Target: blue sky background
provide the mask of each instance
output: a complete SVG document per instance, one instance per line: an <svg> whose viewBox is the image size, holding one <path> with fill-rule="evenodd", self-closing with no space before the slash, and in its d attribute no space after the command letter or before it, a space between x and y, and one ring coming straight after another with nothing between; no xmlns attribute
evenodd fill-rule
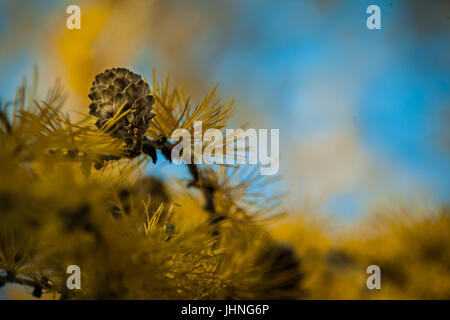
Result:
<svg viewBox="0 0 450 320"><path fill-rule="evenodd" d="M231 1L226 14L218 10L215 4L194 0L185 2L187 19L198 19L199 25L203 15L208 15L208 30L190 41L184 54L190 68L199 74L205 91L219 82L221 96L236 98L238 110L232 124L233 128L247 122L254 128L280 128L281 148L280 173L285 177L284 188L289 190L288 202L294 206L303 204L306 200L318 204L319 209L344 220L359 218L380 202L418 201L426 205L448 204L450 173L448 124L450 107L449 12L436 7L444 2L417 1L414 5L407 1L259 1L253 0ZM31 71L33 64L48 64L43 46L47 31L56 27L51 17L61 15L64 19L67 1L0 1L0 97L11 99L23 75ZM127 65L151 78L149 70L154 66L163 73L177 74L177 63L157 50L157 40L142 42L137 55ZM381 6L382 30L366 29L366 9L371 3ZM22 31L15 30L17 17L26 17L26 12L33 12L34 17ZM171 170L166 164L157 170L149 169L152 174L165 174ZM14 43L6 42L9 36L15 33ZM82 12L89 2L80 1ZM174 27L169 32L177 33L181 30ZM176 7L180 1L172 1Z"/></svg>

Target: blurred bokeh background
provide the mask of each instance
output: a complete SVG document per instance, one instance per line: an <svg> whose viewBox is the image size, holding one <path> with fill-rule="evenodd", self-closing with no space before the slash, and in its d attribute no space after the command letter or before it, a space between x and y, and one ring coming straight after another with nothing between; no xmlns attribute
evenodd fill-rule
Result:
<svg viewBox="0 0 450 320"><path fill-rule="evenodd" d="M15 90L25 74L30 74L36 64L39 69L39 89L44 90L58 78L68 93L67 110L71 112L87 112L89 88L94 75L109 67L126 66L150 79L153 67L161 78L167 74L188 93L198 100L218 82L220 97L236 99L236 112L230 127L236 128L246 123L255 128L280 128L280 171L287 194L286 202L289 208L313 208L315 212L322 212L340 221L356 221L381 204L414 202L432 208L448 202L450 185L449 131L450 115L450 2L445 0L393 0L349 1L339 0L283 1L135 0L124 1L0 0L0 98L13 100ZM372 3L381 7L382 30L367 30L366 25L366 9ZM66 25L66 7L75 3L81 7L81 30L67 30ZM151 174L169 174L165 165L147 168Z"/></svg>

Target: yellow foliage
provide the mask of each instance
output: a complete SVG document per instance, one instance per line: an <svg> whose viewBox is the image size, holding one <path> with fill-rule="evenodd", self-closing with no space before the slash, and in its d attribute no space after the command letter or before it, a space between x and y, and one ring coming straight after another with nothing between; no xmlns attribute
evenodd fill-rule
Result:
<svg viewBox="0 0 450 320"><path fill-rule="evenodd" d="M142 174L149 160L144 153L130 158L123 150L123 142L96 128L89 117L74 122L61 111L64 96L58 87L52 88L46 100L35 100L33 88L23 86L18 89L14 103L0 105L0 284L14 290L21 284L36 297L50 298L191 299L450 299L450 214L446 207L435 213L422 213L413 207L395 210L383 209L381 214L373 215L364 223L342 233L333 232L334 224L320 217L313 218L302 216L283 221L270 229L264 228L281 215L279 194L270 196L261 191L272 181L240 168L189 165L192 180L173 179L172 183ZM207 127L225 128L231 108L221 107L213 91L193 110L179 89L169 90L168 82L160 86L154 82L157 101L155 123L148 132L150 138L166 137L176 128L190 129L196 119L205 121ZM83 289L71 291L66 288L66 267L73 264L80 266L83 277ZM368 290L366 286L366 269L371 264L379 265L382 272L382 290ZM24 298L21 293L10 291L12 298ZM120 117L120 109L113 119Z"/></svg>

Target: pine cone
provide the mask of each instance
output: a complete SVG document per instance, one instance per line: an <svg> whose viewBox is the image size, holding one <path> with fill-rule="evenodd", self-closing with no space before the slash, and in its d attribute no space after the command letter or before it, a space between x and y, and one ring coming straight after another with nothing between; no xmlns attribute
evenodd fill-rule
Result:
<svg viewBox="0 0 450 320"><path fill-rule="evenodd" d="M89 106L89 113L97 118L96 125L100 130L117 112L122 105L125 105L121 113L131 109L129 113L114 124L108 131L113 135L125 141L128 149L132 155L141 154L144 135L147 130L154 115L151 111L154 101L154 97L150 93L150 89L148 83L142 79L140 75L136 74L125 68L108 69L96 76L88 95L92 102Z"/></svg>

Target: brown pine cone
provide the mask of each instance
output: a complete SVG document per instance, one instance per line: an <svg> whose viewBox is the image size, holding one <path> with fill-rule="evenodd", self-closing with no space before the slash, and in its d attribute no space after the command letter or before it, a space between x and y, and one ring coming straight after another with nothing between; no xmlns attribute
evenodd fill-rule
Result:
<svg viewBox="0 0 450 320"><path fill-rule="evenodd" d="M97 118L96 125L99 129L103 128L108 121L115 115L121 106L125 103L121 113L131 109L129 113L114 124L108 131L113 135L124 140L131 155L141 154L144 135L147 130L154 115L151 111L154 102L154 98L150 91L148 83L142 79L140 75L136 74L125 68L112 68L104 71L96 76L88 95L92 102L89 106L89 113Z"/></svg>

